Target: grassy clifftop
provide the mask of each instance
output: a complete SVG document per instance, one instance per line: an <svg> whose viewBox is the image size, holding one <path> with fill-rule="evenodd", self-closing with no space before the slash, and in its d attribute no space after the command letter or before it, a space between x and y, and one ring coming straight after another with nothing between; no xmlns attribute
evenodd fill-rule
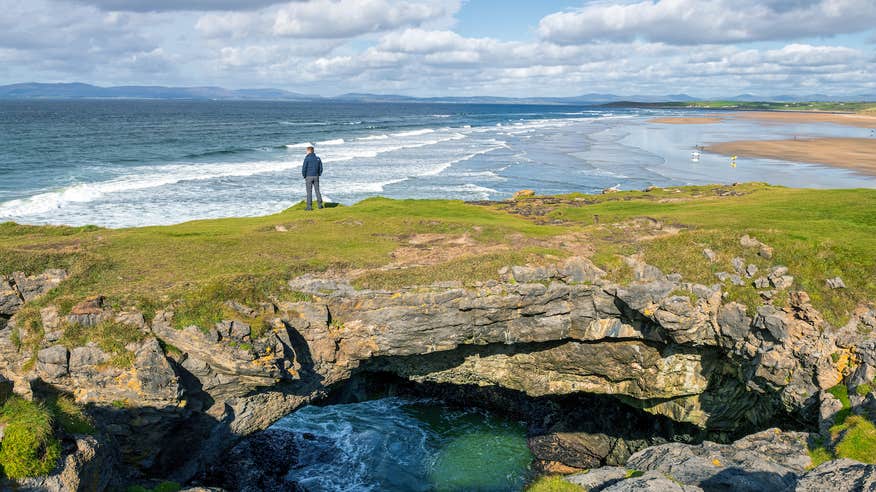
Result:
<svg viewBox="0 0 876 492"><path fill-rule="evenodd" d="M763 270L774 265L788 266L797 286L809 292L815 304L835 324L843 322L856 306L876 300L876 190L809 190L774 187L762 183L731 186L701 186L606 194L524 198L518 201L473 204L457 201L369 199L353 206L305 212L299 206L265 217L194 221L178 225L111 230L94 227L59 227L0 224L0 275L22 270L30 274L57 267L68 269L72 277L36 305L52 303L67 309L89 295L103 295L117 307L136 307L148 313L173 301L187 304L192 317L212 315L203 303L237 297L250 302L278 292L289 277L311 272L328 272L353 278L360 287L391 289L448 280L471 282L495 278L501 265L551 262L568 255L586 255L621 281L630 271L619 255L640 254L646 262L695 282L717 284L716 272L732 271L731 258L740 257ZM738 242L747 233L774 248L774 257L768 261ZM759 294L746 278L746 285L726 286L733 297L754 304ZM829 289L826 279L841 276L848 289ZM702 255L706 247L716 252L713 263Z"/></svg>

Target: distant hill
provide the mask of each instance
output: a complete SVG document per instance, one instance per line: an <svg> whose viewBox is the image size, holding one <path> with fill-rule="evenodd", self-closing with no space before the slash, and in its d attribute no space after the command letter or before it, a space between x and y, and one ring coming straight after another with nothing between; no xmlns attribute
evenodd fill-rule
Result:
<svg viewBox="0 0 876 492"><path fill-rule="evenodd" d="M293 101L322 101L404 103L505 104L578 105L594 105L609 104L614 106L671 103L702 102L706 100L683 94L660 95L656 96L642 95L623 96L607 93L590 93L568 97L530 97L522 98L491 96L416 97L390 94L352 93L331 97L304 94L273 88L249 89L230 89L209 86L203 87L125 86L103 87L82 83L20 83L0 87L0 99L155 99L178 100L270 100ZM742 94L728 98L719 98L723 101L738 102L794 102L809 101L842 102L876 100L876 95L832 96L821 94L801 96L760 96L752 94Z"/></svg>
<svg viewBox="0 0 876 492"><path fill-rule="evenodd" d="M92 99L96 98L111 99L171 99L204 100L222 99L229 100L312 100L318 97L276 89L248 89L232 90L219 87L175 87L153 86L126 86L102 87L81 83L20 83L0 87L0 99Z"/></svg>

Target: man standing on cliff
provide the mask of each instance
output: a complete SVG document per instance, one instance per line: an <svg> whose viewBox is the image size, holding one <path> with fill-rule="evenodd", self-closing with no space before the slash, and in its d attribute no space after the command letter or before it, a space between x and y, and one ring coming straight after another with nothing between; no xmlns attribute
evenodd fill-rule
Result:
<svg viewBox="0 0 876 492"><path fill-rule="evenodd" d="M315 187L317 202L318 209L324 208L319 186L319 178L323 171L323 167L321 159L315 154L313 146L308 146L306 156L303 163L302 172L306 185L306 210L312 210L312 193Z"/></svg>

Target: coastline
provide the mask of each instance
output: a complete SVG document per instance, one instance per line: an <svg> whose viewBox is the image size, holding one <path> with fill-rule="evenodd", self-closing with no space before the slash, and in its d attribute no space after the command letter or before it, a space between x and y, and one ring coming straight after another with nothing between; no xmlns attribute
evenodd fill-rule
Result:
<svg viewBox="0 0 876 492"><path fill-rule="evenodd" d="M825 165L847 169L870 175L876 175L876 139L856 138L811 138L813 139L777 140L746 140L715 143L705 146L706 152L744 157L775 159L793 162L801 162Z"/></svg>
<svg viewBox="0 0 876 492"><path fill-rule="evenodd" d="M876 115L869 115L861 113L836 113L812 111L745 111L732 113L732 118L753 119L764 121L780 123L830 123L834 124L867 128L876 128Z"/></svg>
<svg viewBox="0 0 876 492"><path fill-rule="evenodd" d="M723 122L723 118L707 116L695 116L693 117L659 117L648 120L649 123L672 124L686 125L699 124L711 124Z"/></svg>

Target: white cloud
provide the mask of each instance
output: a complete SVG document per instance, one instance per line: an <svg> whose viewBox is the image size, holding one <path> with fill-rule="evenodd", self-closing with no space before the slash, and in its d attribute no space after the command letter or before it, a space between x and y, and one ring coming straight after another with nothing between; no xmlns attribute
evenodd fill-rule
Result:
<svg viewBox="0 0 876 492"><path fill-rule="evenodd" d="M208 37L242 38L252 36L275 36L302 39L338 39L414 26L449 18L459 9L460 0L312 0L307 2L297 2L253 12L225 12L204 14L197 20L196 29Z"/></svg>
<svg viewBox="0 0 876 492"><path fill-rule="evenodd" d="M561 44L576 44L602 40L626 41L641 39L679 44L720 43L765 40L784 40L858 32L871 29L876 21L876 3L872 0L789 0L758 1L754 0L644 0L637 3L597 3L572 11L554 13L543 18L539 23L538 32L542 39Z"/></svg>

